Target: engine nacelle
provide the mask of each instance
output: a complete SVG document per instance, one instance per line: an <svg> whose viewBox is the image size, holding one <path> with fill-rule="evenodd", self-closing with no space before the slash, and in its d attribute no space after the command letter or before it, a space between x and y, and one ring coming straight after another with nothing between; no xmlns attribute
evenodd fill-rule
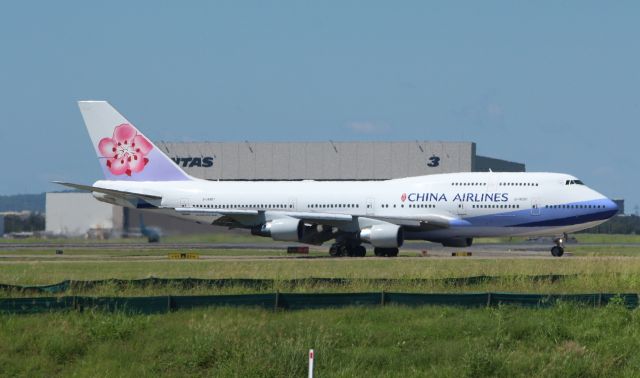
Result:
<svg viewBox="0 0 640 378"><path fill-rule="evenodd" d="M438 242L440 242L443 246L448 247L468 247L472 246L473 238L452 238L450 239L439 240Z"/></svg>
<svg viewBox="0 0 640 378"><path fill-rule="evenodd" d="M360 232L359 236L361 240L368 243L377 248L397 248L403 245L404 239L404 234L402 229L400 226L391 224L378 224L363 228Z"/></svg>
<svg viewBox="0 0 640 378"><path fill-rule="evenodd" d="M257 228L252 229L252 234L260 236L266 236L270 237L274 240L281 241L293 241L297 242L302 240L304 238L305 228L302 220L291 218L278 218L280 219L275 219L264 224Z"/></svg>

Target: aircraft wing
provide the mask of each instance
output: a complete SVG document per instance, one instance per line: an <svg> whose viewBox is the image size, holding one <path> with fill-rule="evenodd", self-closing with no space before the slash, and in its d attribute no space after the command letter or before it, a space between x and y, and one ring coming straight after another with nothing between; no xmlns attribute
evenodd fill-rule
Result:
<svg viewBox="0 0 640 378"><path fill-rule="evenodd" d="M182 215L193 216L211 217L215 218L211 223L214 225L232 228L240 228L257 225L262 222L263 217L258 210L230 209L222 209L194 208L191 207L187 208L175 208L175 211Z"/></svg>
<svg viewBox="0 0 640 378"><path fill-rule="evenodd" d="M157 201L162 199L162 196L155 194L144 193L128 191L117 190L72 183L56 181L53 181L54 183L69 187L80 190L92 192L96 192L114 196L125 199L141 199L145 201Z"/></svg>
<svg viewBox="0 0 640 378"><path fill-rule="evenodd" d="M268 218L286 217L290 217L303 220L307 223L316 224L323 224L335 226L339 226L343 224L352 222L355 218L351 215L341 214L302 212L260 210L230 209L189 208L175 208L177 212L184 215L198 216L221 217L212 222L216 225L222 225L232 227L253 226L265 222Z"/></svg>
<svg viewBox="0 0 640 378"><path fill-rule="evenodd" d="M246 215L253 215L258 216L261 211L255 210L229 209L216 209L194 208L175 208L175 211L184 215L217 216L223 216Z"/></svg>
<svg viewBox="0 0 640 378"><path fill-rule="evenodd" d="M414 216L395 216L391 217L371 216L354 216L346 214L319 213L305 212L284 212L288 216L303 220L308 223L323 224L338 226L356 222L358 218L365 218L394 224L410 228L424 230L442 228L447 228L465 221L455 217L437 214L426 214Z"/></svg>
<svg viewBox="0 0 640 378"><path fill-rule="evenodd" d="M259 224L267 220L271 215L296 218L302 220L306 223L328 225L346 229L353 229L358 223L358 218L365 218L374 222L377 221L395 224L415 230L428 230L446 228L468 224L465 220L446 214L437 214L433 213L408 216L381 217L377 216L355 216L347 214L312 212L279 211L261 210L225 209L181 208L177 208L176 211L185 215L207 216L220 217L213 224L237 227Z"/></svg>
<svg viewBox="0 0 640 378"><path fill-rule="evenodd" d="M218 209L196 208L176 208L175 210L186 215L197 215L210 216L223 215L227 216L242 215L256 215L263 214L266 212L272 212L269 210L255 210L233 209ZM322 221L351 221L354 216L343 214L320 213L304 212L272 211L275 214L282 215L300 219L314 223L322 223Z"/></svg>
<svg viewBox="0 0 640 378"><path fill-rule="evenodd" d="M223 225L231 227L239 227L258 224L266 220L265 210L241 209L178 208L174 208L176 212L187 215L219 217L213 223L219 225ZM443 228L448 228L454 225L459 226L468 225L467 221L452 215L429 213L409 216L392 216L388 217L372 216L360 216L360 217L395 224L416 230L425 230ZM350 228L357 222L358 216L343 214L312 212L278 211L277 215L286 216L299 219L312 224L319 224ZM66 182L54 181L55 183L76 189L101 193L129 200L158 201L163 197L155 194L110 189Z"/></svg>
<svg viewBox="0 0 640 378"><path fill-rule="evenodd" d="M412 228L417 228L421 230L444 228L448 228L452 226L458 226L471 225L467 221L461 218L445 214L427 213L429 214L424 214L408 216L380 217L375 217L373 218L383 220L387 222Z"/></svg>

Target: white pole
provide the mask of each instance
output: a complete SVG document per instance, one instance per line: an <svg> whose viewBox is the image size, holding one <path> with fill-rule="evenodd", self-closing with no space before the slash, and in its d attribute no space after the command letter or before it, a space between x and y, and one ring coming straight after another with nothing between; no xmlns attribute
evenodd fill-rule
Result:
<svg viewBox="0 0 640 378"><path fill-rule="evenodd" d="M309 369L308 376L309 378L313 378L314 360L314 351L315 350L311 349L309 351Z"/></svg>

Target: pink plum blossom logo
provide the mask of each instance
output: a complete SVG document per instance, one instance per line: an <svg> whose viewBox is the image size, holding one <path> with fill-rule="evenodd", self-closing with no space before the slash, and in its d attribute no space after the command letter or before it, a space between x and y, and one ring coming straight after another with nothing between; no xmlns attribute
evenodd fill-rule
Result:
<svg viewBox="0 0 640 378"><path fill-rule="evenodd" d="M154 146L142 135L137 133L136 129L129 124L122 124L114 127L113 137L102 138L97 146L103 158L106 158L106 165L112 174L117 175L125 174L130 177L132 173L137 173L142 171L150 160L146 157Z"/></svg>
<svg viewBox="0 0 640 378"><path fill-rule="evenodd" d="M401 200L402 202L406 201L407 197L407 194L405 193L404 192L401 196Z"/></svg>

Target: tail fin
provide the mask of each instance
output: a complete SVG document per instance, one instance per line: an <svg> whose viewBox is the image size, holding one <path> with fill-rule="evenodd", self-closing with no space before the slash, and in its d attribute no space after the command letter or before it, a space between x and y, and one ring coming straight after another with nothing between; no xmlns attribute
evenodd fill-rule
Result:
<svg viewBox="0 0 640 378"><path fill-rule="evenodd" d="M145 181L176 181L191 180L192 178L188 175L118 112L107 101L79 101L79 107L90 137L99 159L106 180Z"/></svg>

